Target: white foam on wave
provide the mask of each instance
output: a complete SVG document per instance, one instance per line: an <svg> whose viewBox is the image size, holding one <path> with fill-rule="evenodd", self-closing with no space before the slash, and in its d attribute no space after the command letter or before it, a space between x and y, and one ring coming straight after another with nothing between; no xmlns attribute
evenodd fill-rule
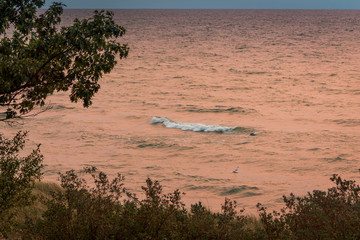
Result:
<svg viewBox="0 0 360 240"><path fill-rule="evenodd" d="M165 127L170 128L175 128L180 129L185 131L206 132L221 132L219 133L231 132L236 128L234 127L230 127L215 125L208 125L197 123L184 123L173 121L165 117L153 117L151 123L152 124L162 123Z"/></svg>

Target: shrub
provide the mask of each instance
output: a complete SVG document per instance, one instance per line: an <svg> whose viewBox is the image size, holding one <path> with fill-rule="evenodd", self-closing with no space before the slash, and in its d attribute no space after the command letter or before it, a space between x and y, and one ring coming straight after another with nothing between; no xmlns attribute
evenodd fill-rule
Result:
<svg viewBox="0 0 360 240"><path fill-rule="evenodd" d="M34 219L28 219L27 226L23 234L29 238L38 239L94 239L110 237L113 235L113 223L120 210L120 206L117 201L125 190L123 187L123 177L119 175L110 182L105 173L101 172L95 174L96 168L86 168L84 172L90 174L96 187L89 187L85 179L78 177L76 173L72 170L60 175L62 191L52 192L52 197L44 202L47 208L42 218Z"/></svg>
<svg viewBox="0 0 360 240"><path fill-rule="evenodd" d="M266 208L258 204L261 220L270 239L360 239L360 207L359 194L360 190L359 185L355 185L355 181L342 180L340 176L334 174L331 179L337 186L329 188L327 192L316 190L303 197L296 197L291 193L289 197L283 196L286 206L279 212L267 213Z"/></svg>
<svg viewBox="0 0 360 240"><path fill-rule="evenodd" d="M22 237L28 239L240 239L263 239L264 231L249 229L247 218L236 211L236 202L226 199L221 213L213 213L200 203L193 205L190 212L185 209L181 199L182 193L178 190L168 194L163 194L162 187L158 181L146 180L146 186L142 187L145 199L139 200L136 195L129 193L123 186L123 177L119 175L111 182L103 172L96 172L96 168L86 168L84 172L91 175L95 186L91 188L84 179L79 177L73 170L60 175L62 191L52 192L52 197L44 202L47 208L41 218L28 218L26 227L22 230Z"/></svg>
<svg viewBox="0 0 360 240"><path fill-rule="evenodd" d="M293 194L284 198L285 207L280 212L274 211L269 213L264 206L258 203L260 221L251 217L243 215L243 208L238 212L236 202L226 198L221 212L215 213L204 207L201 202L192 205L189 212L181 201L182 193L178 190L168 194L163 193L162 187L158 181L146 180L146 185L142 188L144 192L144 197L141 201L137 196L128 192L123 185L124 178L120 175L110 181L104 172L97 172L96 168L86 168L84 172L91 175L93 183L88 184L84 178L80 178L73 170L60 175L62 190L57 190L51 193L52 198L47 196L43 202L46 208L41 217L37 215L28 218L21 235L24 239L185 239L222 239L226 240L245 239L359 239L360 213L359 195L360 187L353 181L346 181L335 175L330 179L337 185L326 192L316 190L303 197L297 197Z"/></svg>
<svg viewBox="0 0 360 240"><path fill-rule="evenodd" d="M244 209L241 209L238 213L236 210L237 206L236 201L232 201L229 199L225 199L224 205L222 205L222 212L218 213L214 213L204 207L200 202L191 206L191 213L189 216L190 219L186 236L184 239L226 239L232 240L243 239L266 239L265 233L260 225L253 225L254 220L248 216L242 215Z"/></svg>
<svg viewBox="0 0 360 240"><path fill-rule="evenodd" d="M7 233L13 230L11 229L18 224L15 220L16 212L14 209L25 206L31 203L33 199L31 192L36 181L40 179L42 172L41 174L43 156L40 154L39 145L28 156L22 157L19 156L19 152L24 148L25 142L26 132L19 132L11 139L7 139L0 134L0 236L7 237Z"/></svg>

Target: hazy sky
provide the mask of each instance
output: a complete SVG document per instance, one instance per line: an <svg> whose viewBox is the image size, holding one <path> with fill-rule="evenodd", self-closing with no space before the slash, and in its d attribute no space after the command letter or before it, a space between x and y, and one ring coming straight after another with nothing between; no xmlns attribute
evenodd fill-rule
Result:
<svg viewBox="0 0 360 240"><path fill-rule="evenodd" d="M67 5L67 8L84 9L82 8L95 9L360 9L360 0L61 0L57 0ZM45 7L48 7L54 0L46 0L46 4Z"/></svg>

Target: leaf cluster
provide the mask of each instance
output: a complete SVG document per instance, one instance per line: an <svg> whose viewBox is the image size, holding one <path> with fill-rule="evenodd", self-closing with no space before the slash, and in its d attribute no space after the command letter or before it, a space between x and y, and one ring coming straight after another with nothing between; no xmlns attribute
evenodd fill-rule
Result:
<svg viewBox="0 0 360 240"><path fill-rule="evenodd" d="M37 14L37 8L42 7L45 1L35 0L0 0L0 12L5 13L0 15L0 111L3 107L5 119L17 118L26 115L36 106L44 106L47 97L57 91L70 91L70 100L74 102L81 100L86 108L92 104L91 99L100 87L98 82L104 73L109 73L117 63L116 56L121 59L126 57L129 49L127 45L119 43L118 39L125 34L125 29L114 22L112 12L104 11L95 11L93 17L80 20L76 18L72 25L60 27L63 4L54 2L43 14ZM10 35L6 30L12 30Z"/></svg>

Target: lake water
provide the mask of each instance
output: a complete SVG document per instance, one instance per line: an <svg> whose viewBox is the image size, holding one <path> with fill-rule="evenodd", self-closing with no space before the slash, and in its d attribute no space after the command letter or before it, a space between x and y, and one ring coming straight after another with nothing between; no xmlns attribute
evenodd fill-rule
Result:
<svg viewBox="0 0 360 240"><path fill-rule="evenodd" d="M116 21L127 29L126 36L121 41L129 45L130 53L128 58L119 62L113 71L101 79L101 88L90 108L84 110L80 104L69 103L68 93L58 93L48 99L54 108L36 117L24 120L17 126L0 125L6 136L10 136L20 129L29 129L29 147L42 142L42 152L45 157L44 181L56 181L59 173L71 169L81 170L85 166L93 165L112 176L119 171L126 177L125 186L138 194L147 177L160 181L167 193L178 188L186 193L184 200L187 205L199 201L218 212L226 196L251 212L259 201L273 210L282 206L282 195L292 192L300 195L315 189L325 190L332 185L329 179L334 172L348 179L359 180L360 105L360 11L292 10L114 10ZM65 10L63 20L65 25L70 23L75 16L80 18L92 15L90 10ZM215 129L228 129L225 131L211 131ZM256 130L257 136L249 135ZM232 172L238 166L238 173Z"/></svg>

